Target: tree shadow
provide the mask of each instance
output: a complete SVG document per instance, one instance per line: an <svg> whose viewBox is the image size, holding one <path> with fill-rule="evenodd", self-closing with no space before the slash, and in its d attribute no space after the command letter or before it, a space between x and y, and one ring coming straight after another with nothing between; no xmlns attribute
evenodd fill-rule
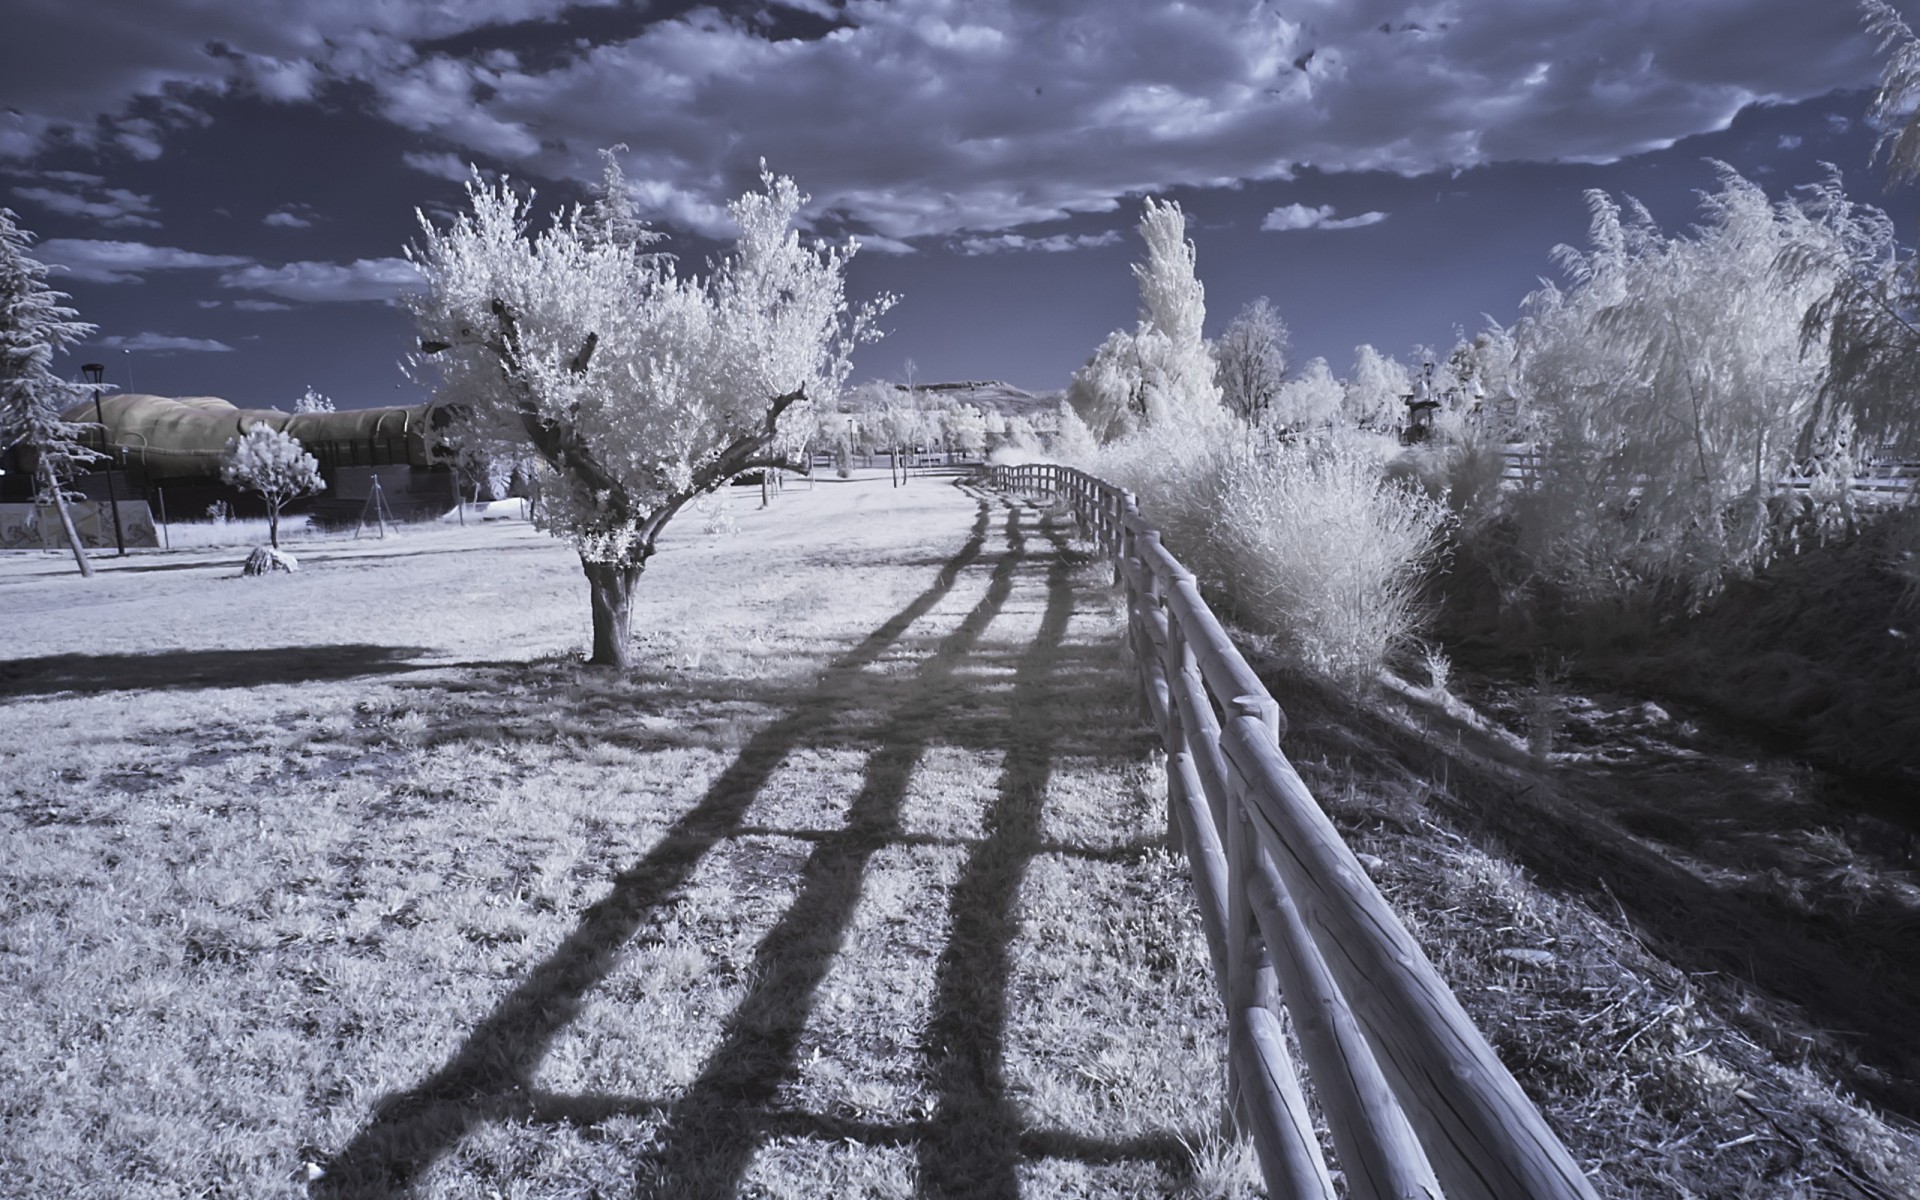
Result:
<svg viewBox="0 0 1920 1200"><path fill-rule="evenodd" d="M418 661L431 653L427 648L354 643L279 647L239 650L202 649L120 654L66 654L0 661L0 699L68 692L89 695L123 691L248 688L265 685L327 682L421 670L440 664Z"/></svg>

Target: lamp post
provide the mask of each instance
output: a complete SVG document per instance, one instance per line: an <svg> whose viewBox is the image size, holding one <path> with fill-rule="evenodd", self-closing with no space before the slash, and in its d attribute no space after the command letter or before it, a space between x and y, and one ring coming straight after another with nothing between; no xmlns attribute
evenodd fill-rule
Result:
<svg viewBox="0 0 1920 1200"><path fill-rule="evenodd" d="M107 437L107 429L101 406L101 396L105 386L104 380L105 365L97 363L83 364L82 371L93 393L97 422L101 425L103 446L108 452L107 482L118 556L125 556L125 546L117 500L117 489L114 478L112 452L113 447Z"/></svg>

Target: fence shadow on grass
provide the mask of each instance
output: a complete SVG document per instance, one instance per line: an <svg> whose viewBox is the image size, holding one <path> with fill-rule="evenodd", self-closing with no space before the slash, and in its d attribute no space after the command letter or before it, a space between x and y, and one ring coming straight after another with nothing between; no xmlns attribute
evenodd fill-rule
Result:
<svg viewBox="0 0 1920 1200"><path fill-rule="evenodd" d="M573 934L478 1025L448 1063L414 1089L381 1102L369 1124L329 1163L313 1194L336 1198L392 1195L453 1148L475 1124L498 1119L589 1124L620 1114L645 1115L663 1122L634 1183L638 1195L731 1198L767 1138L797 1136L917 1149L922 1186L939 1195L1013 1196L1020 1157L1039 1154L1102 1162L1125 1158L1174 1162L1184 1154L1176 1138L1151 1136L1117 1142L1024 1130L1004 1091L1001 1069L1018 885L1032 857L1058 848L1043 840L1040 811L1057 753L1112 755L1119 745L1095 745L1083 730L1061 738L1043 712L1088 696L1082 651L1062 646L1074 603L1072 573L1078 557L1049 524L1043 614L1031 643L1008 655L981 646L982 633L1005 608L1019 568L1032 558L1033 510L975 493L978 513L967 541L920 596L833 663L813 688L784 697L782 714L753 734L702 798L645 857L616 877L611 894L584 912ZM541 1092L533 1086L542 1059L656 908L672 900L716 843L747 833L746 810L790 752L842 743L851 736L837 724L840 708L857 701L880 711L859 739L874 747L842 828L811 834L795 898L756 948L749 992L726 1020L722 1040L693 1082L674 1100ZM902 829L902 811L913 769L934 740L1005 749L982 840L971 842L950 898L949 940L936 966L926 1065L936 1104L927 1118L877 1123L781 1108L778 1093L798 1076L797 1049L823 980L853 921L869 860L885 845L915 842ZM881 661L983 555L993 562L984 595L908 674L881 678L866 669ZM971 677L957 668L984 664L1002 668L995 676ZM986 551L998 511L1005 550Z"/></svg>

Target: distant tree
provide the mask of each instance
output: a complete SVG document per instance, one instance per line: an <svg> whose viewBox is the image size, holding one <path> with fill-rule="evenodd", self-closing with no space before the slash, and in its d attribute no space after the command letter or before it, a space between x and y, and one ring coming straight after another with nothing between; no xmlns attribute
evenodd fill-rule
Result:
<svg viewBox="0 0 1920 1200"><path fill-rule="evenodd" d="M292 411L297 414L331 412L336 411L334 401L309 385L301 397L296 400Z"/></svg>
<svg viewBox="0 0 1920 1200"><path fill-rule="evenodd" d="M278 530L282 508L291 500L324 490L317 460L306 451L298 439L263 422L257 422L248 429L244 436L228 439L220 457L221 477L225 483L259 493L268 505L270 544L278 549Z"/></svg>
<svg viewBox="0 0 1920 1200"><path fill-rule="evenodd" d="M651 234L628 236L617 211L627 188L611 155L595 209L563 212L538 236L529 234L530 202L475 178L468 186L468 210L442 230L421 217L425 241L408 252L428 285L406 301L440 376L438 396L472 414L460 435L529 447L554 474L540 501L539 524L574 547L589 583L593 622L592 664L626 665L632 595L663 528L687 504L749 470L793 467L814 430L813 408L837 401L855 346L878 336L874 324L891 297L851 309L845 297L844 270L855 249L806 245L793 227L805 198L791 180L762 171L761 187L729 205L741 236L704 279L680 274L667 257L640 251Z"/></svg>
<svg viewBox="0 0 1920 1200"><path fill-rule="evenodd" d="M60 380L51 370L52 357L91 337L97 326L77 320L77 312L63 303L70 297L46 285L49 268L27 254L35 235L17 225L16 213L0 207L0 451L21 445L33 456L36 491L54 505L82 576L93 574L73 522L64 486L85 464L104 456L82 444L89 424L64 421L61 414L89 393L85 388Z"/></svg>
<svg viewBox="0 0 1920 1200"><path fill-rule="evenodd" d="M1216 381L1225 405L1247 421L1255 421L1276 401L1285 379L1285 349L1288 331L1268 299L1263 296L1246 305L1212 344Z"/></svg>
<svg viewBox="0 0 1920 1200"><path fill-rule="evenodd" d="M1176 202L1162 203L1148 197L1138 230L1147 246L1146 258L1131 267L1143 299L1140 320L1134 332L1115 331L1069 384L1067 401L1092 433L1102 441L1116 440L1144 426L1197 429L1220 418L1221 394L1215 379L1213 358L1202 333L1205 317L1204 288L1196 274L1196 249L1185 237L1184 213Z"/></svg>
<svg viewBox="0 0 1920 1200"><path fill-rule="evenodd" d="M945 421L944 436L960 453L970 458L979 457L985 450L989 422L976 407L968 404L960 404L948 413Z"/></svg>
<svg viewBox="0 0 1920 1200"><path fill-rule="evenodd" d="M1391 430L1398 424L1405 410L1402 397L1413 392L1412 378L1406 367L1390 356L1382 354L1368 343L1357 347L1354 369L1346 384L1341 410L1347 421L1356 426L1377 431Z"/></svg>
<svg viewBox="0 0 1920 1200"><path fill-rule="evenodd" d="M1267 424L1294 431L1320 428L1332 424L1340 412L1346 392L1324 358L1316 357L1309 361L1298 377L1282 383L1264 414Z"/></svg>

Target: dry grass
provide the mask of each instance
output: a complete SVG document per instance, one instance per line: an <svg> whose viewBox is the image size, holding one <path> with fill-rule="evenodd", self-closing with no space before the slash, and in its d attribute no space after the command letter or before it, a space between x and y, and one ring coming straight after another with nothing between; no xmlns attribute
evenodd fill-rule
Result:
<svg viewBox="0 0 1920 1200"><path fill-rule="evenodd" d="M1111 593L1042 518L934 482L902 491L859 480L789 492L724 538L684 529L643 581L634 617L640 664L626 677L581 671L586 588L565 551L519 525L429 530L305 551L299 576L240 581L231 553L110 557L90 585L38 554L0 560L9 657L0 663L1 992L10 1032L0 1043L0 1172L8 1196L783 1196L1244 1194L1245 1155L1218 1140L1220 1035L1202 941L1180 875L1163 850L1147 745L1131 715Z"/></svg>
<svg viewBox="0 0 1920 1200"><path fill-rule="evenodd" d="M1437 704L1355 706L1326 690L1275 676L1270 680L1290 717L1287 750L1358 855L1506 1062L1606 1197L1909 1197L1920 1194L1920 1127L1912 1122L1920 1079L1912 1032L1920 883L1866 833L1804 827L1819 806L1785 764L1736 759L1655 708L1614 708L1562 691L1562 736L1551 754L1530 754L1527 735L1536 686L1517 684L1496 711L1508 728L1491 736ZM1454 687L1482 699L1482 689L1455 672Z"/></svg>

